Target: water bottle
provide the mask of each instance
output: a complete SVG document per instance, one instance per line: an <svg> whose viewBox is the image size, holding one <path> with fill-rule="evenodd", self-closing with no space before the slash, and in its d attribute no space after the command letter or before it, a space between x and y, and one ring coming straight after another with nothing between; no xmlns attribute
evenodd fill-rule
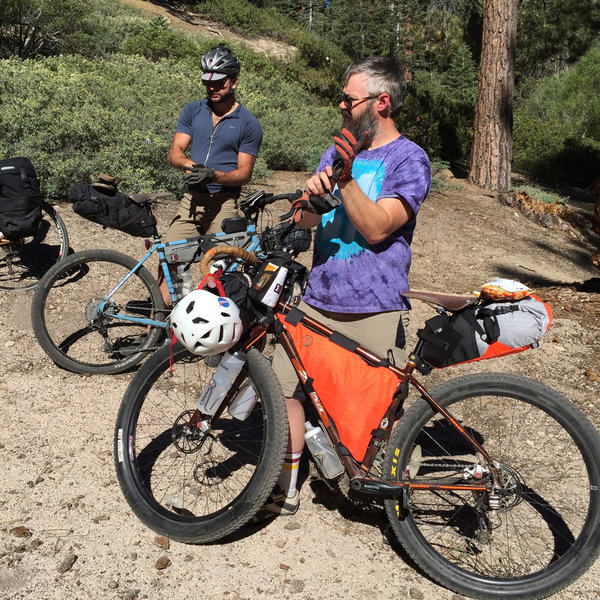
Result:
<svg viewBox="0 0 600 600"><path fill-rule="evenodd" d="M229 405L227 410L231 416L241 421L245 420L252 410L257 400L257 393L251 384L247 384L242 386L234 398Z"/></svg>
<svg viewBox="0 0 600 600"><path fill-rule="evenodd" d="M306 432L304 436L307 445L314 459L321 474L328 479L333 479L339 476L344 472L344 468L330 441L326 436L320 427L314 427L308 420L305 423Z"/></svg>
<svg viewBox="0 0 600 600"><path fill-rule="evenodd" d="M214 415L234 381L241 371L245 363L245 354L238 352L232 354L225 352L213 376L200 397L197 403L197 408L203 413L210 416Z"/></svg>
<svg viewBox="0 0 600 600"><path fill-rule="evenodd" d="M180 283L182 296L184 296L191 292L194 288L194 283L191 274L190 270L185 268L185 265L179 265L177 268L177 273Z"/></svg>

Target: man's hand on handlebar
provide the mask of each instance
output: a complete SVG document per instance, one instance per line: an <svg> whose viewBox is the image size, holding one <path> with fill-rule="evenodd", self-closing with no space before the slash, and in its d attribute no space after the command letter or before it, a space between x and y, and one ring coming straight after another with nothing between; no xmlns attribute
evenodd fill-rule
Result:
<svg viewBox="0 0 600 600"><path fill-rule="evenodd" d="M199 185L209 183L214 179L215 173L214 169L205 166L201 164L195 164L190 167L185 167L187 173L184 178L185 183L188 185Z"/></svg>

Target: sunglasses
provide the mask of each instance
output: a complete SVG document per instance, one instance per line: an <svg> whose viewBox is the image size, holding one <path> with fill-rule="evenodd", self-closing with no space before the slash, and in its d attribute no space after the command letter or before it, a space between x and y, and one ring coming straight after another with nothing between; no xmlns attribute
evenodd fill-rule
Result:
<svg viewBox="0 0 600 600"><path fill-rule="evenodd" d="M209 81L202 80L202 84L206 87L212 87L216 89L220 89L224 87L230 78L226 77L219 80L207 80Z"/></svg>
<svg viewBox="0 0 600 600"><path fill-rule="evenodd" d="M380 94L359 98L355 98L346 94L343 90L341 93L341 99L346 106L348 110L352 110L353 106L355 102L363 101L371 99L378 98Z"/></svg>

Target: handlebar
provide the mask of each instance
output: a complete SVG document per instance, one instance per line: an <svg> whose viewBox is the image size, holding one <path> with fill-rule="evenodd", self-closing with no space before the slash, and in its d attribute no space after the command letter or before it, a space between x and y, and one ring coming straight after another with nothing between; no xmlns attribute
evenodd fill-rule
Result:
<svg viewBox="0 0 600 600"><path fill-rule="evenodd" d="M240 200L240 209L248 216L256 214L268 205L280 200L287 200L292 205L289 211L279 217L280 222L293 216L296 223L301 219L301 211L304 210L318 214L323 214L330 211L340 205L340 199L327 190L323 197L314 195L298 190L294 192L275 195L271 194L267 194L264 190L260 190Z"/></svg>
<svg viewBox="0 0 600 600"><path fill-rule="evenodd" d="M207 251L199 264L200 271L204 277L210 273L210 265L218 256L227 255L234 257L232 258L240 259L251 264L256 264L257 258L255 254L238 247L232 246L217 246Z"/></svg>
<svg viewBox="0 0 600 600"><path fill-rule="evenodd" d="M302 191L298 190L295 192L275 195L266 193L265 190L259 190L240 200L240 207L242 211L252 213L256 212L263 209L268 205L280 200L286 200L291 203L302 195Z"/></svg>

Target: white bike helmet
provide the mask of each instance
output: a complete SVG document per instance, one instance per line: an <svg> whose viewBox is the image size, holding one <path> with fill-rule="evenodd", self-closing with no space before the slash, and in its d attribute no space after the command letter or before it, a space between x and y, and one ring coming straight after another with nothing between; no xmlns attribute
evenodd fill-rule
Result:
<svg viewBox="0 0 600 600"><path fill-rule="evenodd" d="M226 297L222 297L205 290L194 290L184 297L175 307L171 313L170 320L171 327L177 339L186 349L195 354L205 356L217 354L225 351L232 347L240 338L243 328L239 310L233 301Z"/></svg>

